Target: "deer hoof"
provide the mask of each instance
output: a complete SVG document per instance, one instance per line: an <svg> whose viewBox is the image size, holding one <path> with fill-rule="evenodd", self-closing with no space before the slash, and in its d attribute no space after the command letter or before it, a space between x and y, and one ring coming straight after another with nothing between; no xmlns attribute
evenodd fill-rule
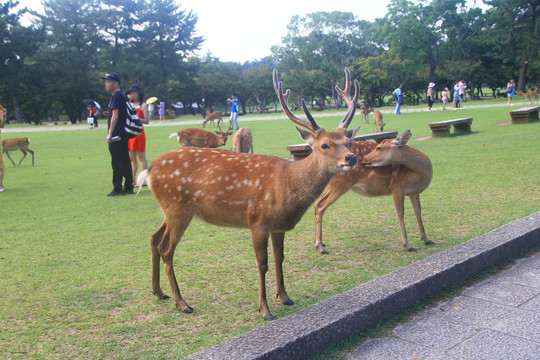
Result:
<svg viewBox="0 0 540 360"><path fill-rule="evenodd" d="M433 241L429 240L428 241L424 243L427 245L434 245L435 243Z"/></svg>
<svg viewBox="0 0 540 360"><path fill-rule="evenodd" d="M409 252L417 252L417 249L413 248L415 247L411 247L407 249Z"/></svg>
<svg viewBox="0 0 540 360"><path fill-rule="evenodd" d="M192 307L188 306L186 308L181 311L184 313L185 313L189 314L194 312L194 309Z"/></svg>
<svg viewBox="0 0 540 360"><path fill-rule="evenodd" d="M289 298L288 298L281 303L284 305L289 306L293 306L295 304L294 301L293 301Z"/></svg>
<svg viewBox="0 0 540 360"><path fill-rule="evenodd" d="M271 321L276 319L275 316L274 316L270 313L269 313L265 315L264 314L263 319L267 321Z"/></svg>

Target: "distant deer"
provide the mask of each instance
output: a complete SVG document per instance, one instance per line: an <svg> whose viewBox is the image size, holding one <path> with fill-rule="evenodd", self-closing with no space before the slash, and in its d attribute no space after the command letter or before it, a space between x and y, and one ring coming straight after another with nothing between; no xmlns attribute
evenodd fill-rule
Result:
<svg viewBox="0 0 540 360"><path fill-rule="evenodd" d="M169 138L176 136L179 142L182 147L190 146L195 147L216 148L220 146L224 146L226 144L228 136L232 135L232 132L223 132L219 126L220 131L216 131L217 136L211 132L205 130L194 128L189 128L181 130L176 133L172 133Z"/></svg>
<svg viewBox="0 0 540 360"><path fill-rule="evenodd" d="M213 124L216 119L218 121L218 125L223 122L223 117L222 119L223 113L220 111L214 111L216 112L209 113L208 117L204 120L203 125L203 129L207 123L210 122Z"/></svg>
<svg viewBox="0 0 540 360"><path fill-rule="evenodd" d="M378 110L375 110L374 113L374 128L375 132L383 132L385 124L384 122L383 124L383 117L382 113Z"/></svg>
<svg viewBox="0 0 540 360"><path fill-rule="evenodd" d="M167 114L170 119L174 119L176 116L176 111L173 109L166 109Z"/></svg>
<svg viewBox="0 0 540 360"><path fill-rule="evenodd" d="M282 269L285 233L293 229L313 202L336 174L351 171L359 160L350 150L351 139L358 129L346 131L354 115L358 95L358 82L355 80L355 95L353 99L349 99L350 83L350 72L346 69L346 90L337 89L348 105L348 110L334 133L319 127L309 112L304 100L301 104L308 120L300 119L291 112L288 106L289 90L283 93L276 69L273 73L274 88L285 113L292 122L308 130L297 129L303 139L313 148L313 152L303 160L294 162L271 156L238 153L220 149L180 148L159 157L153 163L151 169L143 171L139 176L137 183L142 184L146 180L152 192L164 211L165 219L156 232L151 236L152 264L152 291L161 299L167 298L160 287L160 259L164 262L165 271L168 276L176 306L185 313L193 312L180 293L173 266L173 256L176 247L194 215L216 225L250 229L259 272L259 310L266 321L274 319L267 302L265 280L268 267L268 240L271 235L277 281L277 295L284 305L294 305L285 288Z"/></svg>
<svg viewBox="0 0 540 360"><path fill-rule="evenodd" d="M253 155L253 138L252 133L250 129L245 127L241 127L235 134L233 138L233 147L234 151L243 153L247 153L251 152Z"/></svg>
<svg viewBox="0 0 540 360"><path fill-rule="evenodd" d="M362 105L361 107L360 105L360 111L364 119L365 124L369 124L369 113L373 112L374 108L372 107L367 107L366 105Z"/></svg>
<svg viewBox="0 0 540 360"><path fill-rule="evenodd" d="M523 95L525 97L525 101L531 100L530 101L532 105L535 100L538 102L538 96L539 88L540 87L536 86L535 90L530 92L524 93L521 91L518 92Z"/></svg>
<svg viewBox="0 0 540 360"><path fill-rule="evenodd" d="M27 155L28 151L32 156L32 166L34 166L34 151L29 149L30 139L26 137L20 138L14 138L2 140L3 144L3 152L6 154L15 167L15 163L8 152L19 150L23 152L23 156L17 165L18 167Z"/></svg>
<svg viewBox="0 0 540 360"><path fill-rule="evenodd" d="M348 191L351 190L363 196L372 197L392 195L399 222L403 246L409 251L416 251L408 242L404 221L404 197L408 196L412 204L417 220L420 231L421 238L427 246L433 244L428 238L425 232L421 216L420 193L428 187L432 178L432 165L429 158L421 152L405 145L410 138L411 134L409 129L396 139L383 140L380 144L364 141L353 141L352 146L352 151L362 162L354 169L348 173L336 175L330 182L319 200L315 203L315 223L316 227L315 242L317 250L323 254L327 254L322 239L322 223L324 211Z"/></svg>

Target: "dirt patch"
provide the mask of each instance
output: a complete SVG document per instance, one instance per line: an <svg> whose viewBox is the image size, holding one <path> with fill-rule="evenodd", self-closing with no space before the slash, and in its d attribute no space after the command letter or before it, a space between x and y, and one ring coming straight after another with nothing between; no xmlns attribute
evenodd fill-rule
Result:
<svg viewBox="0 0 540 360"><path fill-rule="evenodd" d="M495 124L495 126L500 126L509 125L513 122L509 121L505 121L507 122L503 122Z"/></svg>
<svg viewBox="0 0 540 360"><path fill-rule="evenodd" d="M427 140L432 138L432 136L423 136L425 137L421 137L414 139L420 141Z"/></svg>

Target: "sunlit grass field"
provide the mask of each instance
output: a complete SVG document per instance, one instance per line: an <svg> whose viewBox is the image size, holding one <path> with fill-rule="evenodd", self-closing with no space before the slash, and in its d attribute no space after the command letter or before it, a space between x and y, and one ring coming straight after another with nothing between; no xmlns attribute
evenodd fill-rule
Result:
<svg viewBox="0 0 540 360"><path fill-rule="evenodd" d="M5 192L0 194L0 320L0 346L3 358L117 358L122 359L181 358L264 324L257 311L258 276L249 230L214 227L194 218L175 254L175 267L181 290L187 302L196 309L194 314L181 314L170 300L160 301L150 293L150 237L162 221L161 209L146 187L138 197L106 198L106 194L112 189L110 159L105 141L105 129L98 130L1 134L5 138L27 135L36 154L36 165L31 168L29 157L17 169L6 159ZM413 113L399 116L385 114L386 131L411 129L413 136L408 144L426 153L432 160L434 171L433 183L421 196L426 232L437 245L428 247L421 243L410 203L406 203L406 223L411 244L419 250L409 254L401 246L397 221L391 197L363 198L349 192L326 212L324 224L325 242L330 255L320 255L314 248L313 209L309 210L297 227L286 235L284 273L288 293L297 304L292 307L282 306L272 295L276 289L272 255L267 283L270 307L274 315L282 317L389 272L534 212L540 210L540 122L518 125L496 125L511 120L506 108ZM289 120L248 121L249 117L241 117L240 124L253 130L255 152L288 158L286 146L302 142ZM431 135L428 122L473 116L472 135L416 140ZM146 128L149 160L178 147L177 140L167 136L183 126L150 126ZM339 121L338 117L322 117L319 124L333 130ZM170 295L168 282L162 270L162 289ZM360 134L373 132L372 125L363 125ZM351 126L359 125L358 115Z"/></svg>

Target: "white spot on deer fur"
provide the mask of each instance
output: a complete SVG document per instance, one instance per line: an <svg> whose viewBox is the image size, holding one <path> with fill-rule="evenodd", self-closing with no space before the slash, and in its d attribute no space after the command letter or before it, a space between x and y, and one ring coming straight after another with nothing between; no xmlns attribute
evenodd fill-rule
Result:
<svg viewBox="0 0 540 360"><path fill-rule="evenodd" d="M194 196L197 197L202 195L202 191L200 190L199 190L195 192Z"/></svg>
<svg viewBox="0 0 540 360"><path fill-rule="evenodd" d="M274 178L274 174L272 174L274 173L270 174L270 178Z"/></svg>
<svg viewBox="0 0 540 360"><path fill-rule="evenodd" d="M222 179L222 176L220 176L216 179L219 181L223 180Z"/></svg>
<svg viewBox="0 0 540 360"><path fill-rule="evenodd" d="M232 177L236 177L237 175L237 173L233 173L232 176Z"/></svg>
<svg viewBox="0 0 540 360"><path fill-rule="evenodd" d="M187 189L186 188L185 193L186 195L190 193L191 192Z"/></svg>
<svg viewBox="0 0 540 360"><path fill-rule="evenodd" d="M233 159L230 157L225 160L230 161Z"/></svg>
<svg viewBox="0 0 540 360"><path fill-rule="evenodd" d="M188 177L187 180L187 182L192 182L192 178L190 177Z"/></svg>
<svg viewBox="0 0 540 360"><path fill-rule="evenodd" d="M227 155L225 154L221 154L222 157L227 157Z"/></svg>
<svg viewBox="0 0 540 360"><path fill-rule="evenodd" d="M223 195L223 191L218 191L217 195Z"/></svg>
<svg viewBox="0 0 540 360"><path fill-rule="evenodd" d="M164 188L168 188L168 184L164 184Z"/></svg>
<svg viewBox="0 0 540 360"><path fill-rule="evenodd" d="M165 165L167 161L168 160L162 160L161 165Z"/></svg>
<svg viewBox="0 0 540 360"><path fill-rule="evenodd" d="M250 198L248 201L248 206L252 206L253 204L253 200Z"/></svg>
<svg viewBox="0 0 540 360"><path fill-rule="evenodd" d="M241 184L240 182L235 185L239 188L243 187L242 186L242 182Z"/></svg>
<svg viewBox="0 0 540 360"><path fill-rule="evenodd" d="M202 159L202 162L207 162L208 160L209 159L206 158Z"/></svg>
<svg viewBox="0 0 540 360"><path fill-rule="evenodd" d="M244 179L243 182L244 185L247 185L248 184L248 180L246 179Z"/></svg>
<svg viewBox="0 0 540 360"><path fill-rule="evenodd" d="M196 159L195 157L195 162L199 162L200 160L201 159L197 157ZM198 155L197 153L196 155Z"/></svg>
<svg viewBox="0 0 540 360"><path fill-rule="evenodd" d="M263 185L259 186L259 190L263 190L263 186L261 186Z"/></svg>
<svg viewBox="0 0 540 360"><path fill-rule="evenodd" d="M268 192L265 196L265 200L268 200L270 198L271 194L269 193Z"/></svg>
<svg viewBox="0 0 540 360"><path fill-rule="evenodd" d="M227 181L229 181L230 177L228 176L226 176L224 180Z"/></svg>
<svg viewBox="0 0 540 360"><path fill-rule="evenodd" d="M175 175L178 176L180 175L180 172L177 168L174 172Z"/></svg>
<svg viewBox="0 0 540 360"><path fill-rule="evenodd" d="M179 159L183 158L184 154L183 153L179 155L178 158L181 158Z"/></svg>
<svg viewBox="0 0 540 360"><path fill-rule="evenodd" d="M167 163L171 164L175 161L172 159L171 159L167 161L169 162Z"/></svg>
<svg viewBox="0 0 540 360"><path fill-rule="evenodd" d="M181 178L182 183L185 184L186 183L186 179L185 178Z"/></svg>
<svg viewBox="0 0 540 360"><path fill-rule="evenodd" d="M195 151L196 150L193 149L189 150L189 152L194 153Z"/></svg>
<svg viewBox="0 0 540 360"><path fill-rule="evenodd" d="M234 186L232 185L226 187L227 190L231 190L234 189Z"/></svg>
<svg viewBox="0 0 540 360"><path fill-rule="evenodd" d="M258 186L260 182L260 180L262 179L258 178L255 183L255 186Z"/></svg>
<svg viewBox="0 0 540 360"><path fill-rule="evenodd" d="M189 162L185 162L184 164L184 168L185 166L186 168L189 167Z"/></svg>
<svg viewBox="0 0 540 360"><path fill-rule="evenodd" d="M255 166L255 167L259 167L260 165L258 162Z"/></svg>
<svg viewBox="0 0 540 360"><path fill-rule="evenodd" d="M183 188L182 186L178 186L177 188L180 192Z"/></svg>

